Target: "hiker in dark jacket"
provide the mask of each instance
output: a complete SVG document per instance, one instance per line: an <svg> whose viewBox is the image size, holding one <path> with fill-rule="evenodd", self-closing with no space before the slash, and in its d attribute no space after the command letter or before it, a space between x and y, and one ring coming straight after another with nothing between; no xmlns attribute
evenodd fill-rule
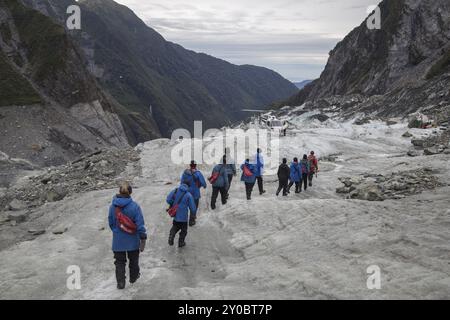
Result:
<svg viewBox="0 0 450 320"><path fill-rule="evenodd" d="M301 168L302 179L302 183L300 184L300 193L302 189L302 184L303 184L305 192L307 190L308 184L308 177L310 170L310 163L308 160L308 156L305 154L300 162Z"/></svg>
<svg viewBox="0 0 450 320"><path fill-rule="evenodd" d="M222 164L219 164L215 166L212 172L210 183L212 180L212 185L213 189L211 199L211 209L214 210L216 209L216 201L220 192L221 197L221 201L224 206L227 202L227 191L229 188L229 184L226 166L227 162L225 156L222 160Z"/></svg>
<svg viewBox="0 0 450 320"><path fill-rule="evenodd" d="M283 196L287 196L288 192L288 186L290 174L290 169L288 165L287 164L287 160L288 159L284 158L282 163L279 167L277 175L278 175L279 182L279 186L277 191L276 193L277 197L281 191L282 189L283 191Z"/></svg>
<svg viewBox="0 0 450 320"><path fill-rule="evenodd" d="M256 182L257 176L256 178L257 170L256 165L252 164L251 164L249 159L247 159L244 164L241 165L242 174L241 177L241 181L245 182L246 194L247 200L251 200L251 195ZM244 168L245 167L249 170L245 170ZM248 172L248 175L246 175L246 172Z"/></svg>
<svg viewBox="0 0 450 320"><path fill-rule="evenodd" d="M142 213L140 206L131 199L132 187L127 183L123 183L120 188L119 194L114 197L110 207L108 219L110 227L113 233L112 250L114 254L116 270L117 289L125 289L126 275L125 277L126 270L127 256L129 261L130 283L135 283L140 276L139 259L139 254L144 251L147 237L144 219ZM116 212L116 208L120 208L121 213L128 217L136 226L136 232L132 234L126 232L121 229L117 220Z"/></svg>
<svg viewBox="0 0 450 320"><path fill-rule="evenodd" d="M197 211L199 207L199 203L201 196L200 188L206 189L207 185L204 177L202 173L197 169L197 165L195 161L191 161L190 168L184 171L181 177L181 184L185 184L189 186L189 191L193 197L197 209Z"/></svg>
<svg viewBox="0 0 450 320"><path fill-rule="evenodd" d="M185 184L181 184L178 188L174 189L167 197L166 202L171 206L179 205L175 216L173 219L173 225L170 231L169 238L168 242L170 246L174 246L174 240L177 233L181 230L178 246L181 248L185 246L185 241L188 231L188 221L191 226L195 224L197 208L196 208L194 199L189 190L189 186Z"/></svg>
<svg viewBox="0 0 450 320"><path fill-rule="evenodd" d="M300 185L302 177L301 174L301 166L298 162L298 158L294 158L293 162L291 163L290 170L290 182L288 188L288 193L290 193L291 186L292 187L295 183L295 193L299 193L300 191Z"/></svg>
<svg viewBox="0 0 450 320"><path fill-rule="evenodd" d="M232 158L229 148L228 147L225 151L224 159L226 160L226 167L228 179L227 200L229 197L229 191L231 187L231 182L232 184L233 177L237 175L236 166L233 159Z"/></svg>

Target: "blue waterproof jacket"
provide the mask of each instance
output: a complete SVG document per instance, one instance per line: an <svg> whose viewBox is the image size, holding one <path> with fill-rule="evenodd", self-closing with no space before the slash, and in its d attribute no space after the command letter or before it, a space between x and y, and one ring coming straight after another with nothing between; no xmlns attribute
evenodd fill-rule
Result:
<svg viewBox="0 0 450 320"><path fill-rule="evenodd" d="M264 163L264 159L262 154L261 153L257 153L255 157L256 161L256 177L261 177L263 175Z"/></svg>
<svg viewBox="0 0 450 320"><path fill-rule="evenodd" d="M292 162L290 166L290 180L293 182L301 182L302 178L302 174L301 165L300 163Z"/></svg>
<svg viewBox="0 0 450 320"><path fill-rule="evenodd" d="M236 165L233 163L228 163L227 161L226 168L227 175L235 175L237 173L236 170Z"/></svg>
<svg viewBox="0 0 450 320"><path fill-rule="evenodd" d="M217 172L219 173L219 177L218 178L212 185L214 187L223 188L228 189L229 185L228 177L227 172L226 165L222 164L219 164L215 166L212 172L212 175Z"/></svg>
<svg viewBox="0 0 450 320"><path fill-rule="evenodd" d="M307 160L303 160L303 158L300 162L302 175L303 174L309 174L310 172L310 162Z"/></svg>
<svg viewBox="0 0 450 320"><path fill-rule="evenodd" d="M181 184L185 184L189 187L189 191L195 200L200 199L201 195L200 188L203 188L202 187L206 189L207 185L205 179L203 175L200 171L196 170L186 169L183 173L181 177Z"/></svg>
<svg viewBox="0 0 450 320"><path fill-rule="evenodd" d="M241 165L242 174L241 177L241 181L245 182L246 183L254 183L256 182L256 178L257 170L256 165L250 163L246 161L245 163ZM247 166L253 174L252 176L246 176L243 171L244 170L244 166Z"/></svg>
<svg viewBox="0 0 450 320"><path fill-rule="evenodd" d="M197 211L193 196L191 194L187 185L181 184L178 188L174 189L167 197L166 202L171 206L177 204L179 205L175 218L174 216L174 221L179 222L189 222L189 210L191 215L195 216Z"/></svg>
<svg viewBox="0 0 450 320"><path fill-rule="evenodd" d="M137 203L133 201L131 197L126 197L118 195L113 198L113 200L109 210L109 214L108 218L110 227L113 233L112 250L116 252L134 251L139 249L140 245L140 239L146 239L147 237L144 219L142 213L141 209ZM137 225L137 233L132 235L121 230L118 226L115 211L115 206L122 207L122 213L126 215Z"/></svg>

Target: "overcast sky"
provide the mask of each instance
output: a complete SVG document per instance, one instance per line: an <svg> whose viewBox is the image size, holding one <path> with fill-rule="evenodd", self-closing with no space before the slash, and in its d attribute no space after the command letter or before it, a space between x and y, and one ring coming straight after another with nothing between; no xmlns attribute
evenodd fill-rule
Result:
<svg viewBox="0 0 450 320"><path fill-rule="evenodd" d="M298 81L318 78L325 65L330 50L349 32L367 17L367 6L378 4L378 0L189 0L116 0L132 9L140 18L170 41L180 44L189 49L209 54L236 64L250 64L262 66L275 70L291 81Z"/></svg>

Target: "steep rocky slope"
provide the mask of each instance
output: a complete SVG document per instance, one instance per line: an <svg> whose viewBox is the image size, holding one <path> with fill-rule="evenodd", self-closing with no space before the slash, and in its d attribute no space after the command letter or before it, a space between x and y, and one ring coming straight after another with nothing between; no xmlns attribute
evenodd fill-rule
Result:
<svg viewBox="0 0 450 320"><path fill-rule="evenodd" d="M329 98L333 97L342 102L336 105L347 115L352 115L358 112L388 116L403 116L423 108L448 106L450 98L450 4L447 0L385 0L380 3L382 30L368 30L365 21L348 35L332 50L327 64L320 78L309 85L298 94L279 105L300 105L308 101L311 108L323 108L332 105ZM358 103L347 103L356 96L358 97Z"/></svg>
<svg viewBox="0 0 450 320"><path fill-rule="evenodd" d="M148 140L154 136L153 127L158 128L156 134L169 137L173 129L182 128L192 129L194 120L203 120L205 128L220 127L230 122L243 119L246 115L239 111L245 108L262 108L273 101L283 99L298 91L294 85L271 70L253 66L237 66L207 55L190 51L176 44L167 41L154 30L150 28L129 9L110 0L84 0L77 3L81 8L82 16L82 30L71 34L81 46L89 61L90 69L105 89L126 108L117 110L134 143ZM23 0L29 5L63 23L66 16L66 7L75 1L33 0Z"/></svg>
<svg viewBox="0 0 450 320"><path fill-rule="evenodd" d="M49 18L35 10L29 9L16 0L0 0L0 126L1 130L0 149L7 157L29 159L36 165L50 165L63 163L83 153L115 145L119 147L127 146L128 142L119 118L113 112L114 106L118 104L112 98L108 98L99 88L95 80L85 69L85 62L76 45L67 35L64 29Z"/></svg>

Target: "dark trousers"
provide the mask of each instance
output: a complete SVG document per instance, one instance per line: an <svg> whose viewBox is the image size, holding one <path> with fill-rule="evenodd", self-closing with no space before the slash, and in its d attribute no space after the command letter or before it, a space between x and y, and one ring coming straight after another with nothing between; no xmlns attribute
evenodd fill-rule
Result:
<svg viewBox="0 0 450 320"><path fill-rule="evenodd" d="M308 184L308 175L307 173L303 173L302 176L302 180L301 184L304 184L303 185L304 190L307 190ZM301 191L301 186L300 184L300 189Z"/></svg>
<svg viewBox="0 0 450 320"><path fill-rule="evenodd" d="M276 193L277 197L281 191L282 189L283 191L283 195L287 195L288 185L288 180L283 180L285 181L279 180L279 186L277 191Z"/></svg>
<svg viewBox="0 0 450 320"><path fill-rule="evenodd" d="M195 199L194 201L197 209L197 211L199 207L199 203L200 199Z"/></svg>
<svg viewBox="0 0 450 320"><path fill-rule="evenodd" d="M299 193L301 191L300 182L295 182L295 193ZM289 192L291 188L294 184L294 181L292 181L289 183L288 190Z"/></svg>
<svg viewBox="0 0 450 320"><path fill-rule="evenodd" d="M262 194L264 192L263 183L263 177L261 176L259 177L257 177L257 181L260 194Z"/></svg>
<svg viewBox="0 0 450 320"><path fill-rule="evenodd" d="M227 193L227 197L228 197L229 191L231 187L231 183L233 179L234 175L233 174L229 174L228 177L228 181L229 183L227 191L226 189Z"/></svg>
<svg viewBox="0 0 450 320"><path fill-rule="evenodd" d="M129 265L130 281L133 282L138 278L140 273L139 262L139 250L134 251L120 252L114 252L114 256L116 269L116 278L117 282L125 282L126 278L126 269L127 257L128 255Z"/></svg>
<svg viewBox="0 0 450 320"><path fill-rule="evenodd" d="M170 231L169 237L169 241L172 242L173 242L177 233L181 230L181 232L179 238L179 243L184 243L188 232L188 222L181 222L173 221L173 225Z"/></svg>
<svg viewBox="0 0 450 320"><path fill-rule="evenodd" d="M227 191L225 187L213 187L213 189L211 199L211 209L213 209L213 211L216 207L216 201L219 194L220 192L221 197L221 201L224 206L227 202Z"/></svg>
<svg viewBox="0 0 450 320"><path fill-rule="evenodd" d="M308 177L309 181L309 186L312 186L312 183L314 176L315 173L313 172L314 173L310 173Z"/></svg>
<svg viewBox="0 0 450 320"><path fill-rule="evenodd" d="M250 200L251 198L251 196L255 183L245 183L246 192L247 200Z"/></svg>

